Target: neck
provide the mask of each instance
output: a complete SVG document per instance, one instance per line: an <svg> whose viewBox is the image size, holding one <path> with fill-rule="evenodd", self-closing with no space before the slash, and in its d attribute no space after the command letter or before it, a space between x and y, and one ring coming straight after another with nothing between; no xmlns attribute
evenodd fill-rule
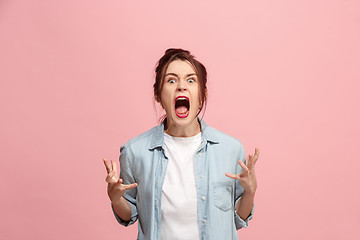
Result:
<svg viewBox="0 0 360 240"><path fill-rule="evenodd" d="M165 131L166 133L172 136L177 137L190 137L195 135L201 132L201 126L197 118L196 118L189 124L184 126L180 126L170 122L166 118Z"/></svg>

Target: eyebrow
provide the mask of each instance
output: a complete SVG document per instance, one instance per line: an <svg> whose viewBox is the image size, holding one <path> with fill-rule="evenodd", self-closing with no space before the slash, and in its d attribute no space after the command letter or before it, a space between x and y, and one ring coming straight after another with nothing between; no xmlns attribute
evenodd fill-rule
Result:
<svg viewBox="0 0 360 240"><path fill-rule="evenodd" d="M173 75L177 77L178 77L178 75L174 73L167 73L165 76L165 77L169 75ZM191 75L196 75L196 73L189 73L191 74L187 74L186 77L193 76Z"/></svg>

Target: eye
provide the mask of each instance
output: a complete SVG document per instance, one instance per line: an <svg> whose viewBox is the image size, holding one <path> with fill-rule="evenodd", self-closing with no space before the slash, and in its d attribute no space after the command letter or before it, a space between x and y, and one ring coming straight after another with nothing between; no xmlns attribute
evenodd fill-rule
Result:
<svg viewBox="0 0 360 240"><path fill-rule="evenodd" d="M188 82L190 83L194 83L195 81L195 79L191 78L187 80L189 81Z"/></svg>
<svg viewBox="0 0 360 240"><path fill-rule="evenodd" d="M171 83L175 83L176 82L175 79L169 79L168 82Z"/></svg>

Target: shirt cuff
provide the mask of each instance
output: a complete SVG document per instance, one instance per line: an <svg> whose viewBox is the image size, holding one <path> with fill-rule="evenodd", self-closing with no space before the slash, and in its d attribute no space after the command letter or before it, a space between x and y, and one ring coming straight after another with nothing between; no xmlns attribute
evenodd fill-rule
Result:
<svg viewBox="0 0 360 240"><path fill-rule="evenodd" d="M250 214L244 221L241 217L240 217L236 211L235 209L234 213L235 217L235 221L236 229L239 229L245 227L243 228L247 228L248 226L248 222L253 218L254 206L255 205L254 203ZM240 198L235 202L235 206L237 206L237 202L241 199Z"/></svg>
<svg viewBox="0 0 360 240"><path fill-rule="evenodd" d="M136 222L137 218L137 211L136 206L129 202L129 204L131 208L131 219L129 221L125 221L120 218L116 213L114 210L112 203L111 202L111 207L114 215L119 224L120 224L126 227L131 225Z"/></svg>

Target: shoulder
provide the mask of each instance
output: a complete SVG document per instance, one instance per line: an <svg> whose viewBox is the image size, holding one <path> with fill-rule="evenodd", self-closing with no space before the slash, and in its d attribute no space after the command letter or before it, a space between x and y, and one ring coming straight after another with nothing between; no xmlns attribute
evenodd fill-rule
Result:
<svg viewBox="0 0 360 240"><path fill-rule="evenodd" d="M213 139L216 144L212 144L215 148L220 150L223 152L230 152L237 155L241 155L245 154L245 151L242 142L238 139L232 136L214 128L209 126L206 126L205 131L207 135L211 139Z"/></svg>
<svg viewBox="0 0 360 240"><path fill-rule="evenodd" d="M156 126L145 132L140 134L137 136L129 140L123 145L120 147L120 151L122 151L125 149L132 149L137 148L146 149L150 148L152 141L152 139L158 135L162 132L161 127L162 126Z"/></svg>
<svg viewBox="0 0 360 240"><path fill-rule="evenodd" d="M219 130L214 128L207 125L205 130L209 136L215 139L220 143L230 144L233 145L237 146L241 145L242 147L242 144L240 140L234 137Z"/></svg>

